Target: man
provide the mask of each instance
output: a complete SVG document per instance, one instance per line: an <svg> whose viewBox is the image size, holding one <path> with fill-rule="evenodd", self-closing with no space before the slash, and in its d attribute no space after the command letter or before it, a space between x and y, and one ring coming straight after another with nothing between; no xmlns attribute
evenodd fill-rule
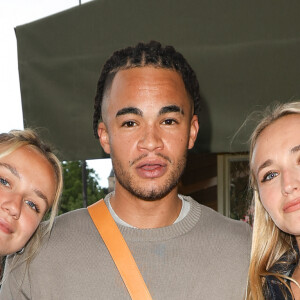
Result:
<svg viewBox="0 0 300 300"><path fill-rule="evenodd" d="M228 219L188 197L178 195L178 182L186 164L187 150L193 148L198 132L198 115L200 104L199 88L195 73L180 53L170 46L164 48L156 41L121 50L114 53L104 66L98 83L95 104L94 131L103 148L111 157L116 178L115 192L105 197L105 202L130 249L153 299L226 299L230 300L243 299L245 291L250 248L250 230L246 224ZM4 284L3 299L131 299L115 265L85 208L58 217L53 231L26 271L24 266L12 271Z"/></svg>

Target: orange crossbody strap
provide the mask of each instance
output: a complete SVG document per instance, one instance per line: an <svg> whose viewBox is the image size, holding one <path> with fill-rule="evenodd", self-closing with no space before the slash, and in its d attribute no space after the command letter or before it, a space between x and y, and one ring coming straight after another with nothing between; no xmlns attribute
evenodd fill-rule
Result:
<svg viewBox="0 0 300 300"><path fill-rule="evenodd" d="M113 259L132 299L137 300L152 300L151 296L141 274L131 253L123 237L109 211L103 199L99 201L89 206L88 211L94 223Z"/></svg>

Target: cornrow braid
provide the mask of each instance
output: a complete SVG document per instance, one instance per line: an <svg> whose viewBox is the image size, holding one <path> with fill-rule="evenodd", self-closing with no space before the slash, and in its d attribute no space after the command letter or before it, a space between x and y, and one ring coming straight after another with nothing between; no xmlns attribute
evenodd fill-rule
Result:
<svg viewBox="0 0 300 300"><path fill-rule="evenodd" d="M162 47L160 43L156 41L151 41L148 43L139 43L133 47L128 47L114 52L112 56L107 60L102 69L97 85L97 90L94 107L93 128L95 137L98 138L98 134L97 130L99 121L102 120L102 113L101 108L104 95L106 91L110 86L116 73L120 70L124 70L138 67L151 66L166 69L172 69L176 71L181 75L187 92L193 101L194 105L194 114L198 115L200 111L201 97L200 98L199 84L195 73L184 57L171 46Z"/></svg>

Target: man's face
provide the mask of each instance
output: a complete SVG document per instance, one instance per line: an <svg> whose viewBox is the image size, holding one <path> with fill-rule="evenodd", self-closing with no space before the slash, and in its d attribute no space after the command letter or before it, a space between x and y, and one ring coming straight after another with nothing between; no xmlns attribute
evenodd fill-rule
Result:
<svg viewBox="0 0 300 300"><path fill-rule="evenodd" d="M104 122L99 124L98 131L100 142L105 152L110 153L116 178L116 189L125 189L138 198L146 200L155 200L160 199L176 188L178 181L184 169L186 162L187 149L193 147L198 131L198 125L197 116L193 115L192 103L187 93L181 76L176 71L150 67L142 67L119 71L113 80L111 88L104 101L102 110Z"/></svg>

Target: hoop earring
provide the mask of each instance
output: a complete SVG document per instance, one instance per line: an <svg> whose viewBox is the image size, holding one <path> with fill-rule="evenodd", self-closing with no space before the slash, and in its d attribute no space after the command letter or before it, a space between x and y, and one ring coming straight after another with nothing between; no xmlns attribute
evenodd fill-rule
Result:
<svg viewBox="0 0 300 300"><path fill-rule="evenodd" d="M22 255L24 253L25 249L25 247L24 247L15 253L18 255Z"/></svg>

